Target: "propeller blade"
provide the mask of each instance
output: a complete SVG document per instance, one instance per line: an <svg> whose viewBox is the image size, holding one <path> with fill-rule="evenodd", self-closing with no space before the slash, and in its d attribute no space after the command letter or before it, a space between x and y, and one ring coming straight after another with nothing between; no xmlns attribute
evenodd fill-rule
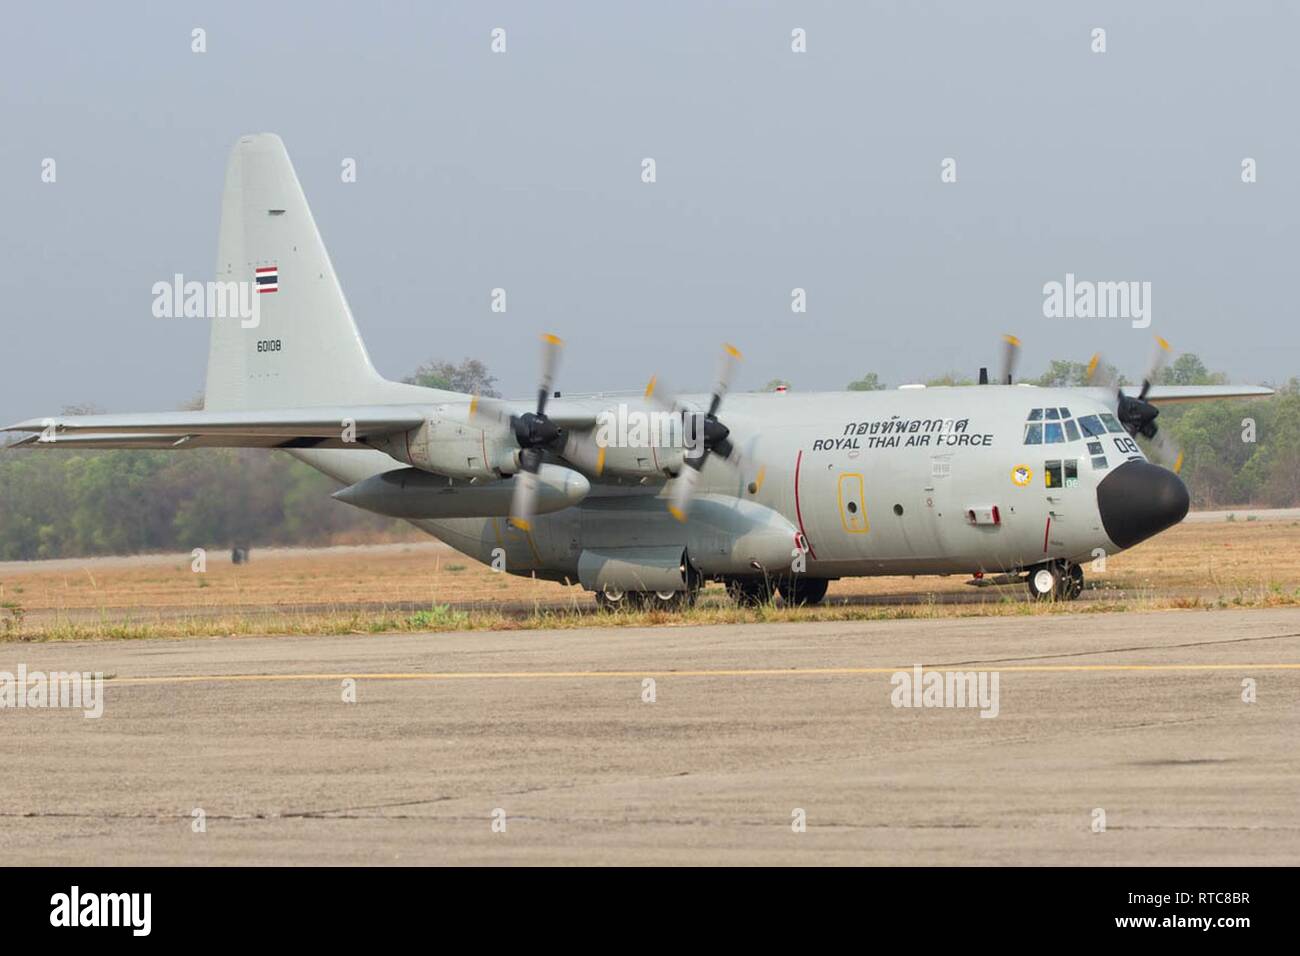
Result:
<svg viewBox="0 0 1300 956"><path fill-rule="evenodd" d="M715 452L745 476L748 468L729 436L729 430L716 416L729 389L737 366L742 357L740 350L729 344L724 344L722 358L707 412L701 417L700 412L682 405L671 391L663 386L657 377L652 377L645 391L645 399L682 414L684 426L688 415L700 418L702 445L698 457L688 457L668 488L668 509L678 521L687 521L690 505L700 481L700 473L710 454ZM756 489L761 486L762 471L760 467L757 478L746 483Z"/></svg>
<svg viewBox="0 0 1300 956"><path fill-rule="evenodd" d="M1178 474L1184 462L1184 453L1175 440L1168 435L1167 431L1158 429L1152 439L1153 458L1160 464Z"/></svg>
<svg viewBox="0 0 1300 956"><path fill-rule="evenodd" d="M580 431L566 431L564 445L561 452L564 458L599 477L603 474L607 449L597 441L596 429L587 429Z"/></svg>
<svg viewBox="0 0 1300 956"><path fill-rule="evenodd" d="M520 470L515 474L509 522L515 527L526 532L531 532L538 489L538 473L543 455L538 449L524 449L520 454Z"/></svg>
<svg viewBox="0 0 1300 956"><path fill-rule="evenodd" d="M541 381L539 386L537 415L543 415L547 401L552 393L563 344L562 340L555 335L547 333L542 336L542 344Z"/></svg>
<svg viewBox="0 0 1300 956"><path fill-rule="evenodd" d="M1095 387L1104 387L1109 388L1117 386L1117 376L1114 367L1105 362L1100 352L1093 354L1086 368L1085 375L1085 381L1087 385Z"/></svg>
<svg viewBox="0 0 1300 956"><path fill-rule="evenodd" d="M685 522L689 514L690 506L700 479L700 469L704 460L702 456L699 467L688 463L673 480L669 489L668 511L680 522Z"/></svg>
<svg viewBox="0 0 1300 956"><path fill-rule="evenodd" d="M731 454L722 456L722 460L738 472L745 490L752 495L757 494L761 489L765 480L766 468L760 461L747 457L734 447L733 443L727 442L732 448ZM721 455L720 449L715 449Z"/></svg>
<svg viewBox="0 0 1300 956"><path fill-rule="evenodd" d="M474 395L471 401L468 412L468 422L476 427L486 430L510 426L511 414L507 406L499 400L478 395Z"/></svg>
<svg viewBox="0 0 1300 956"><path fill-rule="evenodd" d="M665 382L662 377L657 375L650 378L644 393L644 398L650 402L666 411L679 411L681 407L676 391Z"/></svg>
<svg viewBox="0 0 1300 956"><path fill-rule="evenodd" d="M729 390L736 366L743 356L733 345L723 343L723 355L707 415L715 417L723 399Z"/></svg>
<svg viewBox="0 0 1300 956"><path fill-rule="evenodd" d="M1138 398L1144 400L1166 362L1172 350L1169 342L1160 336L1155 336L1155 346L1151 359L1148 364L1148 369L1144 377Z"/></svg>
<svg viewBox="0 0 1300 956"><path fill-rule="evenodd" d="M1004 345L1002 357L1000 384L1012 384L1015 370L1018 363L1021 347L1021 342L1015 335L1006 334L1002 337Z"/></svg>

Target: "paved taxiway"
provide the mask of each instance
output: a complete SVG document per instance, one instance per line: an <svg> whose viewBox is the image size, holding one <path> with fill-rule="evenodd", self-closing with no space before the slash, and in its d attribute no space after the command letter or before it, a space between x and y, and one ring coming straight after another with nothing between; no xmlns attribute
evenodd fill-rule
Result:
<svg viewBox="0 0 1300 956"><path fill-rule="evenodd" d="M110 674L101 720L68 711L0 710L0 754L7 772L0 798L0 856L7 864L454 863L1300 864L1300 609L675 628L0 645L0 670L89 670ZM1000 673L1000 714L985 720L974 711L892 707L890 674L918 663ZM1241 701L1243 678L1257 681L1258 702ZM357 677L355 705L342 702L345 677ZM1094 807L1105 809L1107 832L1092 833ZM794 808L806 811L807 832L791 832ZM645 677L655 678L656 702L642 702ZM206 813L206 833L192 832L193 809ZM504 834L491 829L497 807L507 814Z"/></svg>

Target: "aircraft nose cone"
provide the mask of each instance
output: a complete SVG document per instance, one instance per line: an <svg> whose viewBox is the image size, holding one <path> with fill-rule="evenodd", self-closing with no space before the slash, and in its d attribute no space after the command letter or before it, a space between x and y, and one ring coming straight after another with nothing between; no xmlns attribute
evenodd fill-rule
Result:
<svg viewBox="0 0 1300 956"><path fill-rule="evenodd" d="M1116 468L1099 483L1097 490L1099 513L1107 535L1120 549L1126 549L1180 522L1188 511L1190 500L1186 487L1179 477L1170 470L1142 461L1129 461Z"/></svg>

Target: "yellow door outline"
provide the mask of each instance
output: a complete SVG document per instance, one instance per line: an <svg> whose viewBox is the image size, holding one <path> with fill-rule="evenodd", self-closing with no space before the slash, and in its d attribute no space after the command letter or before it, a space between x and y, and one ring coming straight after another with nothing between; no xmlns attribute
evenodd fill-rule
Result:
<svg viewBox="0 0 1300 956"><path fill-rule="evenodd" d="M844 473L839 476L838 489L838 497L841 522L846 534L862 534L870 532L865 502L863 476L859 473ZM848 500L857 504L858 513L851 515L846 506L845 484L850 484Z"/></svg>

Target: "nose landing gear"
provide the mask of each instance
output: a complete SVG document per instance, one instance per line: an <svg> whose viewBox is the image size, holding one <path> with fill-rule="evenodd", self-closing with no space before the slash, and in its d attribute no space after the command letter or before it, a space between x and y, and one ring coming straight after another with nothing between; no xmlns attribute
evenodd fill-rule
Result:
<svg viewBox="0 0 1300 956"><path fill-rule="evenodd" d="M1081 594L1084 584L1084 575L1080 565L1064 561L1052 561L1029 568L1026 579L1027 588L1031 598L1041 601L1058 600L1066 601L1075 599Z"/></svg>

